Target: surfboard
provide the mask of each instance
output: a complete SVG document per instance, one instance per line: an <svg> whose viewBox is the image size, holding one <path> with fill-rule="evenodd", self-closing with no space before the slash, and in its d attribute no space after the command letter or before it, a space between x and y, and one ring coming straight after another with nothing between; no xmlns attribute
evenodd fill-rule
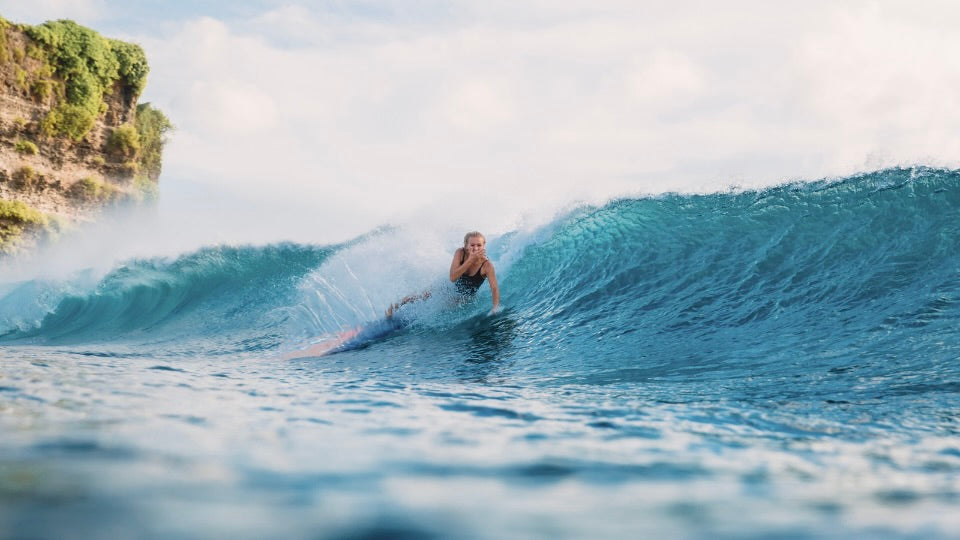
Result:
<svg viewBox="0 0 960 540"><path fill-rule="evenodd" d="M318 357L359 349L382 339L405 326L400 318L395 317L388 319L382 319L367 323L357 327L313 340L295 350L282 355L284 360Z"/></svg>

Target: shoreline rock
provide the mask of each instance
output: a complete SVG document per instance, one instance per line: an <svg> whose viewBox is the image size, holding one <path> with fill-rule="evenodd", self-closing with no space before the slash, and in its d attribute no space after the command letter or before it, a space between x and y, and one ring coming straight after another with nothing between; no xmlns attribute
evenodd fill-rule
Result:
<svg viewBox="0 0 960 540"><path fill-rule="evenodd" d="M0 18L0 204L0 236L0 257L30 249L76 224L95 221L105 208L121 204L148 204L155 196L161 168L162 148L173 126L163 114L148 103L136 103L145 85L148 68L145 55L138 45L105 38L94 31L67 20L53 21L35 26L15 24ZM38 211L45 219L24 220L24 216ZM27 206L25 211L12 211L14 201Z"/></svg>

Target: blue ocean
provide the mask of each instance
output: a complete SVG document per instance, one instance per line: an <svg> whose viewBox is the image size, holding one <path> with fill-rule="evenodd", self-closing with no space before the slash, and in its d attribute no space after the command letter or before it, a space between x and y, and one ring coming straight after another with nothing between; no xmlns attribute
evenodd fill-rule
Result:
<svg viewBox="0 0 960 540"><path fill-rule="evenodd" d="M404 232L387 226L340 244L209 245L183 254L128 259L104 271L81 269L61 277L0 278L0 538L479 538L960 538L960 171L916 167L891 169L839 179L794 183L761 190L692 195L666 194L571 207L545 223L487 236L487 251L499 274L503 309L492 315L487 285L469 303L457 302L445 274L459 236L438 247L430 270L387 259L383 252ZM400 328L336 355L289 358L290 351L378 318L400 294L432 290L431 299L402 307Z"/></svg>

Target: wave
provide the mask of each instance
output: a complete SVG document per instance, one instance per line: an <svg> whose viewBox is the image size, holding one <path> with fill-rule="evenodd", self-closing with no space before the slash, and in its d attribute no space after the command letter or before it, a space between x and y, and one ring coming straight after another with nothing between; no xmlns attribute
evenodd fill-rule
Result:
<svg viewBox="0 0 960 540"><path fill-rule="evenodd" d="M619 199L602 206L577 208L531 234L519 230L488 239L500 278L506 314L484 323L481 316L490 302L485 293L466 307L421 312L405 335L386 345L392 355L453 356L478 349L493 357L529 362L539 374L599 382L689 376L721 366L724 376L743 377L762 366L765 373L787 370L799 359L836 370L865 357L922 358L932 365L960 357L956 319L960 318L960 225L960 172L915 168L886 170L844 179L793 184L757 191ZM212 247L172 260L138 260L114 269L90 290L63 292L38 321L0 320L1 342L38 344L135 343L170 348L172 343L199 342L192 352L264 351L376 316L397 292L395 263L370 267L383 276L374 283L358 278L345 262L347 248L280 244L267 247ZM36 300L40 284L28 281L0 298L0 317ZM382 238L377 232L350 245L376 254Z"/></svg>
<svg viewBox="0 0 960 540"><path fill-rule="evenodd" d="M526 327L537 330L540 357L557 359L560 368L599 373L614 366L611 378L629 378L629 370L645 364L647 377L672 370L694 372L722 361L737 377L757 366L800 358L895 354L904 350L903 339L912 340L909 355L956 359L960 288L960 230L956 218L960 205L960 176L957 172L928 169L894 169L840 180L787 185L761 191L691 196L669 195L654 198L622 200L569 217L550 240L530 247L510 272L510 303L522 306ZM668 370L651 369L656 363L669 366Z"/></svg>
<svg viewBox="0 0 960 540"><path fill-rule="evenodd" d="M77 280L67 283L27 282L19 284L0 300L1 313L24 312L24 306L35 302L30 293L57 297L56 305L39 320L30 322L7 317L2 341L23 343L62 344L101 342L152 342L160 344L200 338L223 343L228 335L243 342L252 329L261 329L256 335L263 337L263 329L278 326L269 316L273 311L292 302L291 290L301 277L326 259L336 249L283 244L264 247L211 247L174 259L133 260L114 269L93 286L78 286Z"/></svg>

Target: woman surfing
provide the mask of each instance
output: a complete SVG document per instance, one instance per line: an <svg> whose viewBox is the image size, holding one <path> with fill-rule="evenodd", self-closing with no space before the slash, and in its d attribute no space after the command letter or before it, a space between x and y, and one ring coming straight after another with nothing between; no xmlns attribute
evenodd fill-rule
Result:
<svg viewBox="0 0 960 540"><path fill-rule="evenodd" d="M499 288L493 263L485 255L485 237L479 232L473 231L465 234L463 247L456 250L450 265L449 277L455 288L460 301L467 301L475 296L484 281L489 281L493 306L489 314L495 314L499 308ZM390 306L386 311L384 319L364 324L348 330L325 336L319 341L285 354L283 358L287 360L306 357L317 357L359 348L384 337L403 327L406 323L398 318L394 320L394 314L402 306L415 301L425 300L431 297L431 290L422 293L408 296Z"/></svg>
<svg viewBox="0 0 960 540"><path fill-rule="evenodd" d="M490 314L496 313L499 308L499 288L493 263L485 255L485 238L483 234L477 231L470 231L464 237L464 246L456 250L450 265L449 278L454 284L457 293L464 302L474 297L485 280L489 282L492 299L492 307ZM391 305L386 312L386 318L391 318L397 309L404 305L415 301L428 299L431 295L431 291L426 291L418 295L410 295Z"/></svg>
<svg viewBox="0 0 960 540"><path fill-rule="evenodd" d="M489 281L492 298L492 308L491 313L495 313L499 307L499 288L493 263L485 255L485 238L479 231L473 231L466 234L464 238L464 247L456 249L450 266L449 277L454 284L458 293L465 298L471 298L476 294L485 279Z"/></svg>

